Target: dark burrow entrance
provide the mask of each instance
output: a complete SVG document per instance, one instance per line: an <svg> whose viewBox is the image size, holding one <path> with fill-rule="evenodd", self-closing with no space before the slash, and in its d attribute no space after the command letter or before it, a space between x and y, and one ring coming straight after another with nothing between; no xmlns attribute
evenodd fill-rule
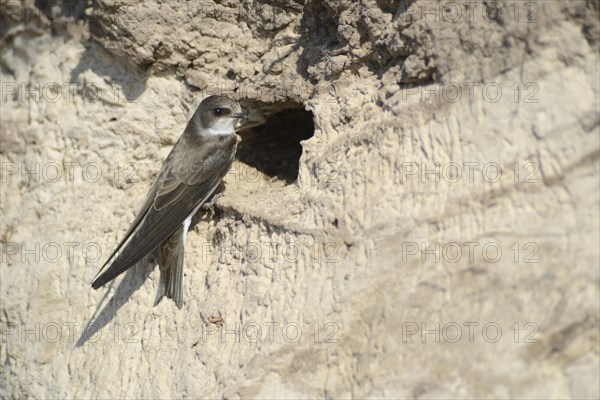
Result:
<svg viewBox="0 0 600 400"><path fill-rule="evenodd" d="M242 162L255 168L269 177L275 177L289 184L294 182L298 178L299 160L302 153L302 148L300 142L313 136L314 132L313 114L303 109L301 104L292 104L289 108L275 113L266 117L266 122L258 126L243 130L240 133L242 140L238 148L237 159Z"/></svg>

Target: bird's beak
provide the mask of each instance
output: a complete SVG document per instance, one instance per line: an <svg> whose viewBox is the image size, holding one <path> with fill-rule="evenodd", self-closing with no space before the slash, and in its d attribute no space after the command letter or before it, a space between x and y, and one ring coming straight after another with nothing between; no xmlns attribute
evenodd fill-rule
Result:
<svg viewBox="0 0 600 400"><path fill-rule="evenodd" d="M234 129L237 131L241 130L243 126L245 126L248 120L248 118L247 114L242 113L238 113L231 116L238 121L234 124L238 127Z"/></svg>
<svg viewBox="0 0 600 400"><path fill-rule="evenodd" d="M243 119L248 120L248 114L249 114L247 109L243 107L242 106L240 112L237 113L233 115L233 118L239 119Z"/></svg>

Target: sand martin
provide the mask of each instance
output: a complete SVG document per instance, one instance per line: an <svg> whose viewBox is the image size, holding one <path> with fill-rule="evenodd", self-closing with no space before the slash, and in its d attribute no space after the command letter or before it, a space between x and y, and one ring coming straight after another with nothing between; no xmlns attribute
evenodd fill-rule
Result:
<svg viewBox="0 0 600 400"><path fill-rule="evenodd" d="M92 284L93 289L98 289L131 267L158 248L159 252L158 262L161 269L161 280L157 302L164 296L171 298L180 309L183 303L183 270L184 248L187 232L193 216L198 210L211 196L231 166L235 156L238 140L235 130L236 122L242 118L246 118L239 103L224 96L211 96L202 101L188 123L183 133L168 156L149 190L144 203L122 240L103 266ZM110 266L104 269L112 259Z"/></svg>

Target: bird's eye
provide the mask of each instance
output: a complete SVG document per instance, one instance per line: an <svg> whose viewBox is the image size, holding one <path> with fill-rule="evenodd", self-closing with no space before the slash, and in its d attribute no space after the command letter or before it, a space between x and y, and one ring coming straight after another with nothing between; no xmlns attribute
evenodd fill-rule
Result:
<svg viewBox="0 0 600 400"><path fill-rule="evenodd" d="M220 116L228 114L228 112L229 110L225 108L217 108L213 109L214 116Z"/></svg>

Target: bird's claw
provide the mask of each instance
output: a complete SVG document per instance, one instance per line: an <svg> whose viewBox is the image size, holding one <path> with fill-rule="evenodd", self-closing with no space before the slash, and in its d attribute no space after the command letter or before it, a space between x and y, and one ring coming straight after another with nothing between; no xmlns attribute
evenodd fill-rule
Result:
<svg viewBox="0 0 600 400"><path fill-rule="evenodd" d="M215 211L214 207L216 202L222 195L222 193L216 193L207 201L201 206L202 210L209 213L214 217Z"/></svg>

